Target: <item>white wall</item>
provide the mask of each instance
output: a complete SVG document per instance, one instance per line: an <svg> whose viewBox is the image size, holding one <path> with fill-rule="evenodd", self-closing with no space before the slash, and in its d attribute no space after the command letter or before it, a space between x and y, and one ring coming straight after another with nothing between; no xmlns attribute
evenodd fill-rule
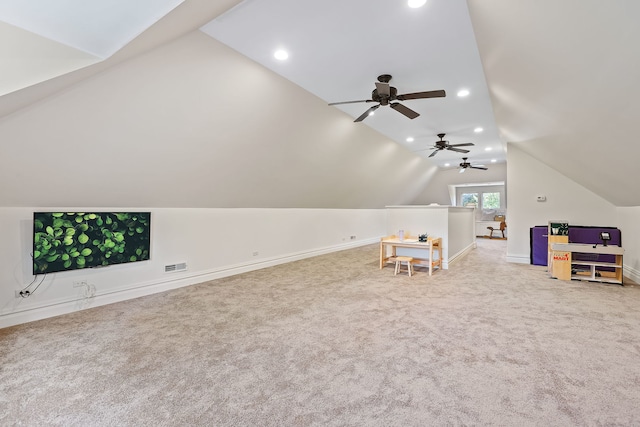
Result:
<svg viewBox="0 0 640 427"><path fill-rule="evenodd" d="M29 298L15 298L15 291L31 283L32 217L34 208L0 208L0 261L0 327L4 327L175 288L324 253L377 242L385 234L386 216L385 209L139 209L135 211L152 211L152 235L151 260L142 262L47 275L39 288ZM95 288L95 297L85 299L84 288L73 288L73 282L83 280ZM164 265L186 262L189 269L184 272L164 273ZM38 210L60 210L58 207ZM76 209L63 208L68 212ZM92 211L85 207L81 211Z"/></svg>
<svg viewBox="0 0 640 427"><path fill-rule="evenodd" d="M640 206L635 207L619 207L616 209L617 213L617 225L620 229L622 234L622 245L625 250L623 258L623 275L630 278L636 283L640 283Z"/></svg>
<svg viewBox="0 0 640 427"><path fill-rule="evenodd" d="M617 226L616 206L530 156L513 144L508 144L507 192L508 206L508 227L507 260L513 262L530 263L530 228L537 225L546 225L550 219L567 219L571 225L596 226ZM546 202L537 202L537 196L546 196ZM627 236L623 235L623 241L627 242Z"/></svg>
<svg viewBox="0 0 640 427"><path fill-rule="evenodd" d="M449 261L461 255L464 251L468 250L470 244L475 244L475 232L474 209L461 207L452 207L448 209L448 246Z"/></svg>
<svg viewBox="0 0 640 427"><path fill-rule="evenodd" d="M0 236L0 326L37 319L261 267L373 241L385 234L384 205L410 202L434 174L431 163L366 126L354 123L351 117L197 30L143 55L132 58L0 119L0 183ZM17 299L13 293L32 281L30 264L32 211L48 209L70 211L79 210L152 210L152 261L47 276L36 294L26 299ZM71 282L85 279L95 287L95 297L87 300ZM187 262L190 269L185 273L164 274L164 264Z"/></svg>
<svg viewBox="0 0 640 427"><path fill-rule="evenodd" d="M475 247L474 222L474 209L461 207L409 205L405 206L388 206L387 211L387 220L386 235L397 235L400 229L404 230L405 235L416 236L426 233L430 236L442 238L442 249L443 269L448 269L449 264L468 250ZM419 256L419 249L398 248L398 253L402 254Z"/></svg>

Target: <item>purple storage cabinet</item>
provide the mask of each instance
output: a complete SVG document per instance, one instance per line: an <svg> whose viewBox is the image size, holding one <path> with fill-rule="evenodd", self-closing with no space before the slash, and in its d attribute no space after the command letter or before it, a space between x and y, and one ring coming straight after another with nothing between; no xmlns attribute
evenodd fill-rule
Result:
<svg viewBox="0 0 640 427"><path fill-rule="evenodd" d="M600 233L605 231L610 233L611 239L607 244L611 246L621 246L621 231L615 227L605 227L575 226L569 225L569 243L602 244L600 237ZM548 226L535 226L530 229L530 262L534 265L538 265L547 266ZM597 259L587 259L589 260L607 262L614 262L616 256L600 254ZM577 254L576 259L588 260ZM584 254L586 256L593 256L593 254L588 255Z"/></svg>
<svg viewBox="0 0 640 427"><path fill-rule="evenodd" d="M535 226L530 229L530 262L534 265L538 265L547 266L548 258L547 260L548 254L547 248L548 242L548 226Z"/></svg>

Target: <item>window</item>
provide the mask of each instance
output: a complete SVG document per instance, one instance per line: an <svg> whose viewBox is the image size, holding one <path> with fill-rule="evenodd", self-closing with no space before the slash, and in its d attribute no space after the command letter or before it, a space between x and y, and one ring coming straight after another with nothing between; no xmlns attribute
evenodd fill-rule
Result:
<svg viewBox="0 0 640 427"><path fill-rule="evenodd" d="M506 215L506 196L504 183L492 183L485 185L461 185L455 186L455 201L452 197L452 202L455 202L455 206L476 207L476 221L493 221L496 215Z"/></svg>
<svg viewBox="0 0 640 427"><path fill-rule="evenodd" d="M491 192L489 193L482 193L482 209L500 209L501 206L500 201L500 192Z"/></svg>
<svg viewBox="0 0 640 427"><path fill-rule="evenodd" d="M478 206L478 193L463 193L461 196L461 205L464 206Z"/></svg>

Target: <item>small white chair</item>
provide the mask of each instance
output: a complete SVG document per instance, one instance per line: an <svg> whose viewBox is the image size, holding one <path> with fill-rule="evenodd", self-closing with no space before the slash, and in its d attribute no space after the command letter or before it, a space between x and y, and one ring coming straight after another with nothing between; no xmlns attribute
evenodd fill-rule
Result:
<svg viewBox="0 0 640 427"><path fill-rule="evenodd" d="M408 275L412 277L413 271L413 257L403 256L397 256L395 259L395 270L394 275L397 275L400 271L401 265L404 261L407 265Z"/></svg>

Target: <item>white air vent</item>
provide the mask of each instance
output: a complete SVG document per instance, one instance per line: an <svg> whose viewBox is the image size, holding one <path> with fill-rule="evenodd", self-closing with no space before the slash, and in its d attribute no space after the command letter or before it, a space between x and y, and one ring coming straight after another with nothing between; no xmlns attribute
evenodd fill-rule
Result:
<svg viewBox="0 0 640 427"><path fill-rule="evenodd" d="M165 273L171 272L175 272L184 271L187 269L187 264L185 262L181 263L168 265L165 265Z"/></svg>

